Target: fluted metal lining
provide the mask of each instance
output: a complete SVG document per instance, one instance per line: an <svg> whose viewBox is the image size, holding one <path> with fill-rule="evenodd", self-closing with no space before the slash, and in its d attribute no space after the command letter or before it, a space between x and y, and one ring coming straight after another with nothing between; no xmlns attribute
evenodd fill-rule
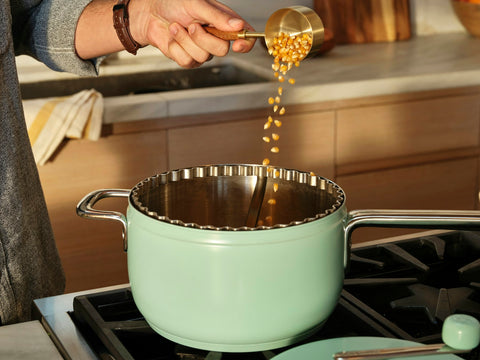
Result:
<svg viewBox="0 0 480 360"><path fill-rule="evenodd" d="M344 192L338 185L331 181L308 172L260 165L209 165L173 170L147 178L133 188L130 195L133 206L142 213L153 218L176 225L200 229L237 231L242 230L259 230L292 226L322 218L334 212L341 207L345 200ZM259 177L267 179L267 185L260 213L260 220L256 227L245 226L245 219L257 180ZM274 184L278 184L278 191L274 191ZM274 204L270 200L274 199Z"/></svg>

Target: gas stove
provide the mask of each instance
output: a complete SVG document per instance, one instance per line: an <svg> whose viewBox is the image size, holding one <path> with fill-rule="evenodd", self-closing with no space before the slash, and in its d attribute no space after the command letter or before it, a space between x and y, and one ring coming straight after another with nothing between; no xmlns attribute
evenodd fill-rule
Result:
<svg viewBox="0 0 480 360"><path fill-rule="evenodd" d="M311 337L293 346L324 339L351 336L375 336L396 338L430 344L441 342L441 330L443 322L448 315L456 313L470 314L480 320L480 232L451 231L447 232L431 231L407 236L379 240L352 246L349 268L347 272L342 293L336 308L323 327ZM173 360L177 359L196 360L246 360L269 359L289 348L284 348L252 353L221 353L199 350L173 343L154 332L148 325L136 307L128 284L112 287L36 300L35 303L39 318L66 359L150 359ZM480 347L470 353L461 355L465 360L480 360Z"/></svg>

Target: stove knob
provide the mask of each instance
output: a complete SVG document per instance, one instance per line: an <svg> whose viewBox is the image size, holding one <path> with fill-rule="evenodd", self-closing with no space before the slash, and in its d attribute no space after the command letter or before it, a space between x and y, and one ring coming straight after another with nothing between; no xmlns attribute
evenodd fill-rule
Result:
<svg viewBox="0 0 480 360"><path fill-rule="evenodd" d="M480 342L480 322L475 318L471 316L462 314L454 314L445 319L442 330L442 339L445 344L454 349L461 350L471 350L478 346Z"/></svg>

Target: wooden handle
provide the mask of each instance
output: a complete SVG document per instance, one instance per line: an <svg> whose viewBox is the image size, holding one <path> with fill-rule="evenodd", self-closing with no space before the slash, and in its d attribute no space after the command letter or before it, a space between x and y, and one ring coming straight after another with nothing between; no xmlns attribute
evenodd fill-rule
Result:
<svg viewBox="0 0 480 360"><path fill-rule="evenodd" d="M230 32L218 30L219 29L209 26L204 26L204 29L209 33L221 39L230 41L231 40L236 40L240 38L244 38L245 36L245 30L243 30L239 32Z"/></svg>

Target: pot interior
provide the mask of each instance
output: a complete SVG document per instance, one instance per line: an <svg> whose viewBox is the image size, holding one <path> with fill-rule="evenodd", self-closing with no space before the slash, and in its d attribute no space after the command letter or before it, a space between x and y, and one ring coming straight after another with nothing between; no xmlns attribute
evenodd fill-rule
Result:
<svg viewBox="0 0 480 360"><path fill-rule="evenodd" d="M248 230L290 226L317 219L332 213L342 205L345 198L343 190L330 180L316 176L311 173L260 165L213 165L181 169L167 172L148 178L136 185L132 190L130 197L131 202L136 209L151 217L178 225L205 229L228 230Z"/></svg>

